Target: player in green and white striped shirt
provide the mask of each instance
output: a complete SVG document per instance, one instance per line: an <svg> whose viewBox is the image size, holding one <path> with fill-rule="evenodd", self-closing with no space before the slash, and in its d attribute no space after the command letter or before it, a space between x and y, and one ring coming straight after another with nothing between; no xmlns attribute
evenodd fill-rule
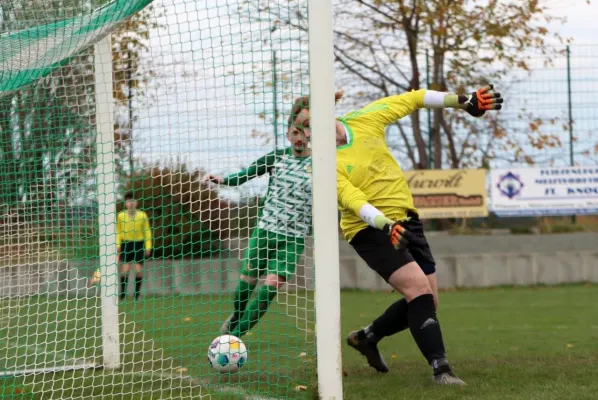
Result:
<svg viewBox="0 0 598 400"><path fill-rule="evenodd" d="M221 327L220 334L230 334L240 337L249 331L264 314L282 286L294 275L297 263L304 250L305 239L310 233L312 224L311 177L311 154L309 146L309 133L302 129L303 122L309 115L303 104L310 104L307 96L295 101L288 122L287 138L291 143L291 147L269 153L255 161L246 169L223 178L212 175L205 176L203 183L211 182L229 186L239 186L252 179L266 174L270 175L268 189L257 225L253 232L244 257L243 267L234 298L234 311ZM266 273L265 284L258 292L254 300L248 304L259 277Z"/></svg>

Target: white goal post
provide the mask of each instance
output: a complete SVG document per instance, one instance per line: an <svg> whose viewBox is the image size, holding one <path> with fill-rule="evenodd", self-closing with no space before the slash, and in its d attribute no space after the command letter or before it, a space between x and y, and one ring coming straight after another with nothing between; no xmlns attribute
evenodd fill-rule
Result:
<svg viewBox="0 0 598 400"><path fill-rule="evenodd" d="M110 369L120 367L120 345L117 286L116 240L115 223L116 213L114 144L113 81L111 38L109 34L97 43L94 50L95 87L96 107L96 155L99 240L99 257L101 276L101 320L102 342L102 367Z"/></svg>
<svg viewBox="0 0 598 400"><path fill-rule="evenodd" d="M314 252L315 277L318 390L321 400L342 400L342 374L340 324L340 288L339 265L338 223L336 181L336 144L334 135L335 121L332 9L331 0L312 0L308 1L309 19L310 96L312 136L313 190Z"/></svg>

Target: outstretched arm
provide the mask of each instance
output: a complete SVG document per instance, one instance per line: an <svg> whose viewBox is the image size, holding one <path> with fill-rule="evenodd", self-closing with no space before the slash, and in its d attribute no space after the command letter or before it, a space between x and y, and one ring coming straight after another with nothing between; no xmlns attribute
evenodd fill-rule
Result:
<svg viewBox="0 0 598 400"><path fill-rule="evenodd" d="M270 168L274 165L276 157L276 152L271 152L260 158L252 163L246 168L237 173L231 174L223 178L213 175L207 175L202 180L204 184L211 182L228 186L238 186L243 184L250 180L263 175L267 173Z"/></svg>
<svg viewBox="0 0 598 400"><path fill-rule="evenodd" d="M500 93L493 92L493 86L489 85L477 91L464 95L422 89L380 99L368 105L361 110L352 112L341 118L346 121L358 119L385 126L398 120L422 108L428 108L432 109L447 108L463 109L475 117L481 117L487 110L501 110L503 101Z"/></svg>

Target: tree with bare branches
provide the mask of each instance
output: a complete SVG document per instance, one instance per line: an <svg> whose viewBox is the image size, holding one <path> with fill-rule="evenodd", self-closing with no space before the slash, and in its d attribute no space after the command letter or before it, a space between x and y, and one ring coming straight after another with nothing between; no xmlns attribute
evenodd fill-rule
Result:
<svg viewBox="0 0 598 400"><path fill-rule="evenodd" d="M548 64L556 53L553 43L562 43L563 39L548 30L548 23L564 20L551 14L548 0L349 0L335 4L334 52L337 69L337 84L343 88L355 105L390 95L421 88L462 93L465 87L479 87L491 81L506 87L516 79L509 73L515 68L525 71L529 69L530 51L543 56ZM528 150L560 146L558 136L543 133L542 124L557 123L526 112L519 113L519 119L529 122L527 131L512 135L513 127L497 115L478 120L471 120L450 111L432 110L427 115L416 113L390 127L388 142L401 159L408 160L406 168L485 167L498 155L508 154L507 161L533 163ZM290 27L299 32L307 32L307 20L304 2L293 0L283 7L264 0L246 0L242 12L254 19Z"/></svg>

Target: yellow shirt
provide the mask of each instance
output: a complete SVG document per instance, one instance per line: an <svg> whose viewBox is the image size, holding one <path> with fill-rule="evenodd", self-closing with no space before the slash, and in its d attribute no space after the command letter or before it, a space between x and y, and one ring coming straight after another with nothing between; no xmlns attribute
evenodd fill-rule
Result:
<svg viewBox="0 0 598 400"><path fill-rule="evenodd" d="M337 187L339 206L341 213L341 227L348 242L358 233L369 225L360 218L360 208L368 202L391 220L403 220L409 210L416 212L410 189L401 169L388 148L385 139L385 129L387 125L400 119L423 107L426 89L403 94L384 98L370 104L361 110L351 112L338 119L344 125L349 137L346 145L337 148Z"/></svg>
<svg viewBox="0 0 598 400"><path fill-rule="evenodd" d="M152 233L148 217L146 213L138 210L132 219L127 211L123 211L118 213L116 223L116 242L117 246L120 246L122 242L144 241L146 251L152 249Z"/></svg>

